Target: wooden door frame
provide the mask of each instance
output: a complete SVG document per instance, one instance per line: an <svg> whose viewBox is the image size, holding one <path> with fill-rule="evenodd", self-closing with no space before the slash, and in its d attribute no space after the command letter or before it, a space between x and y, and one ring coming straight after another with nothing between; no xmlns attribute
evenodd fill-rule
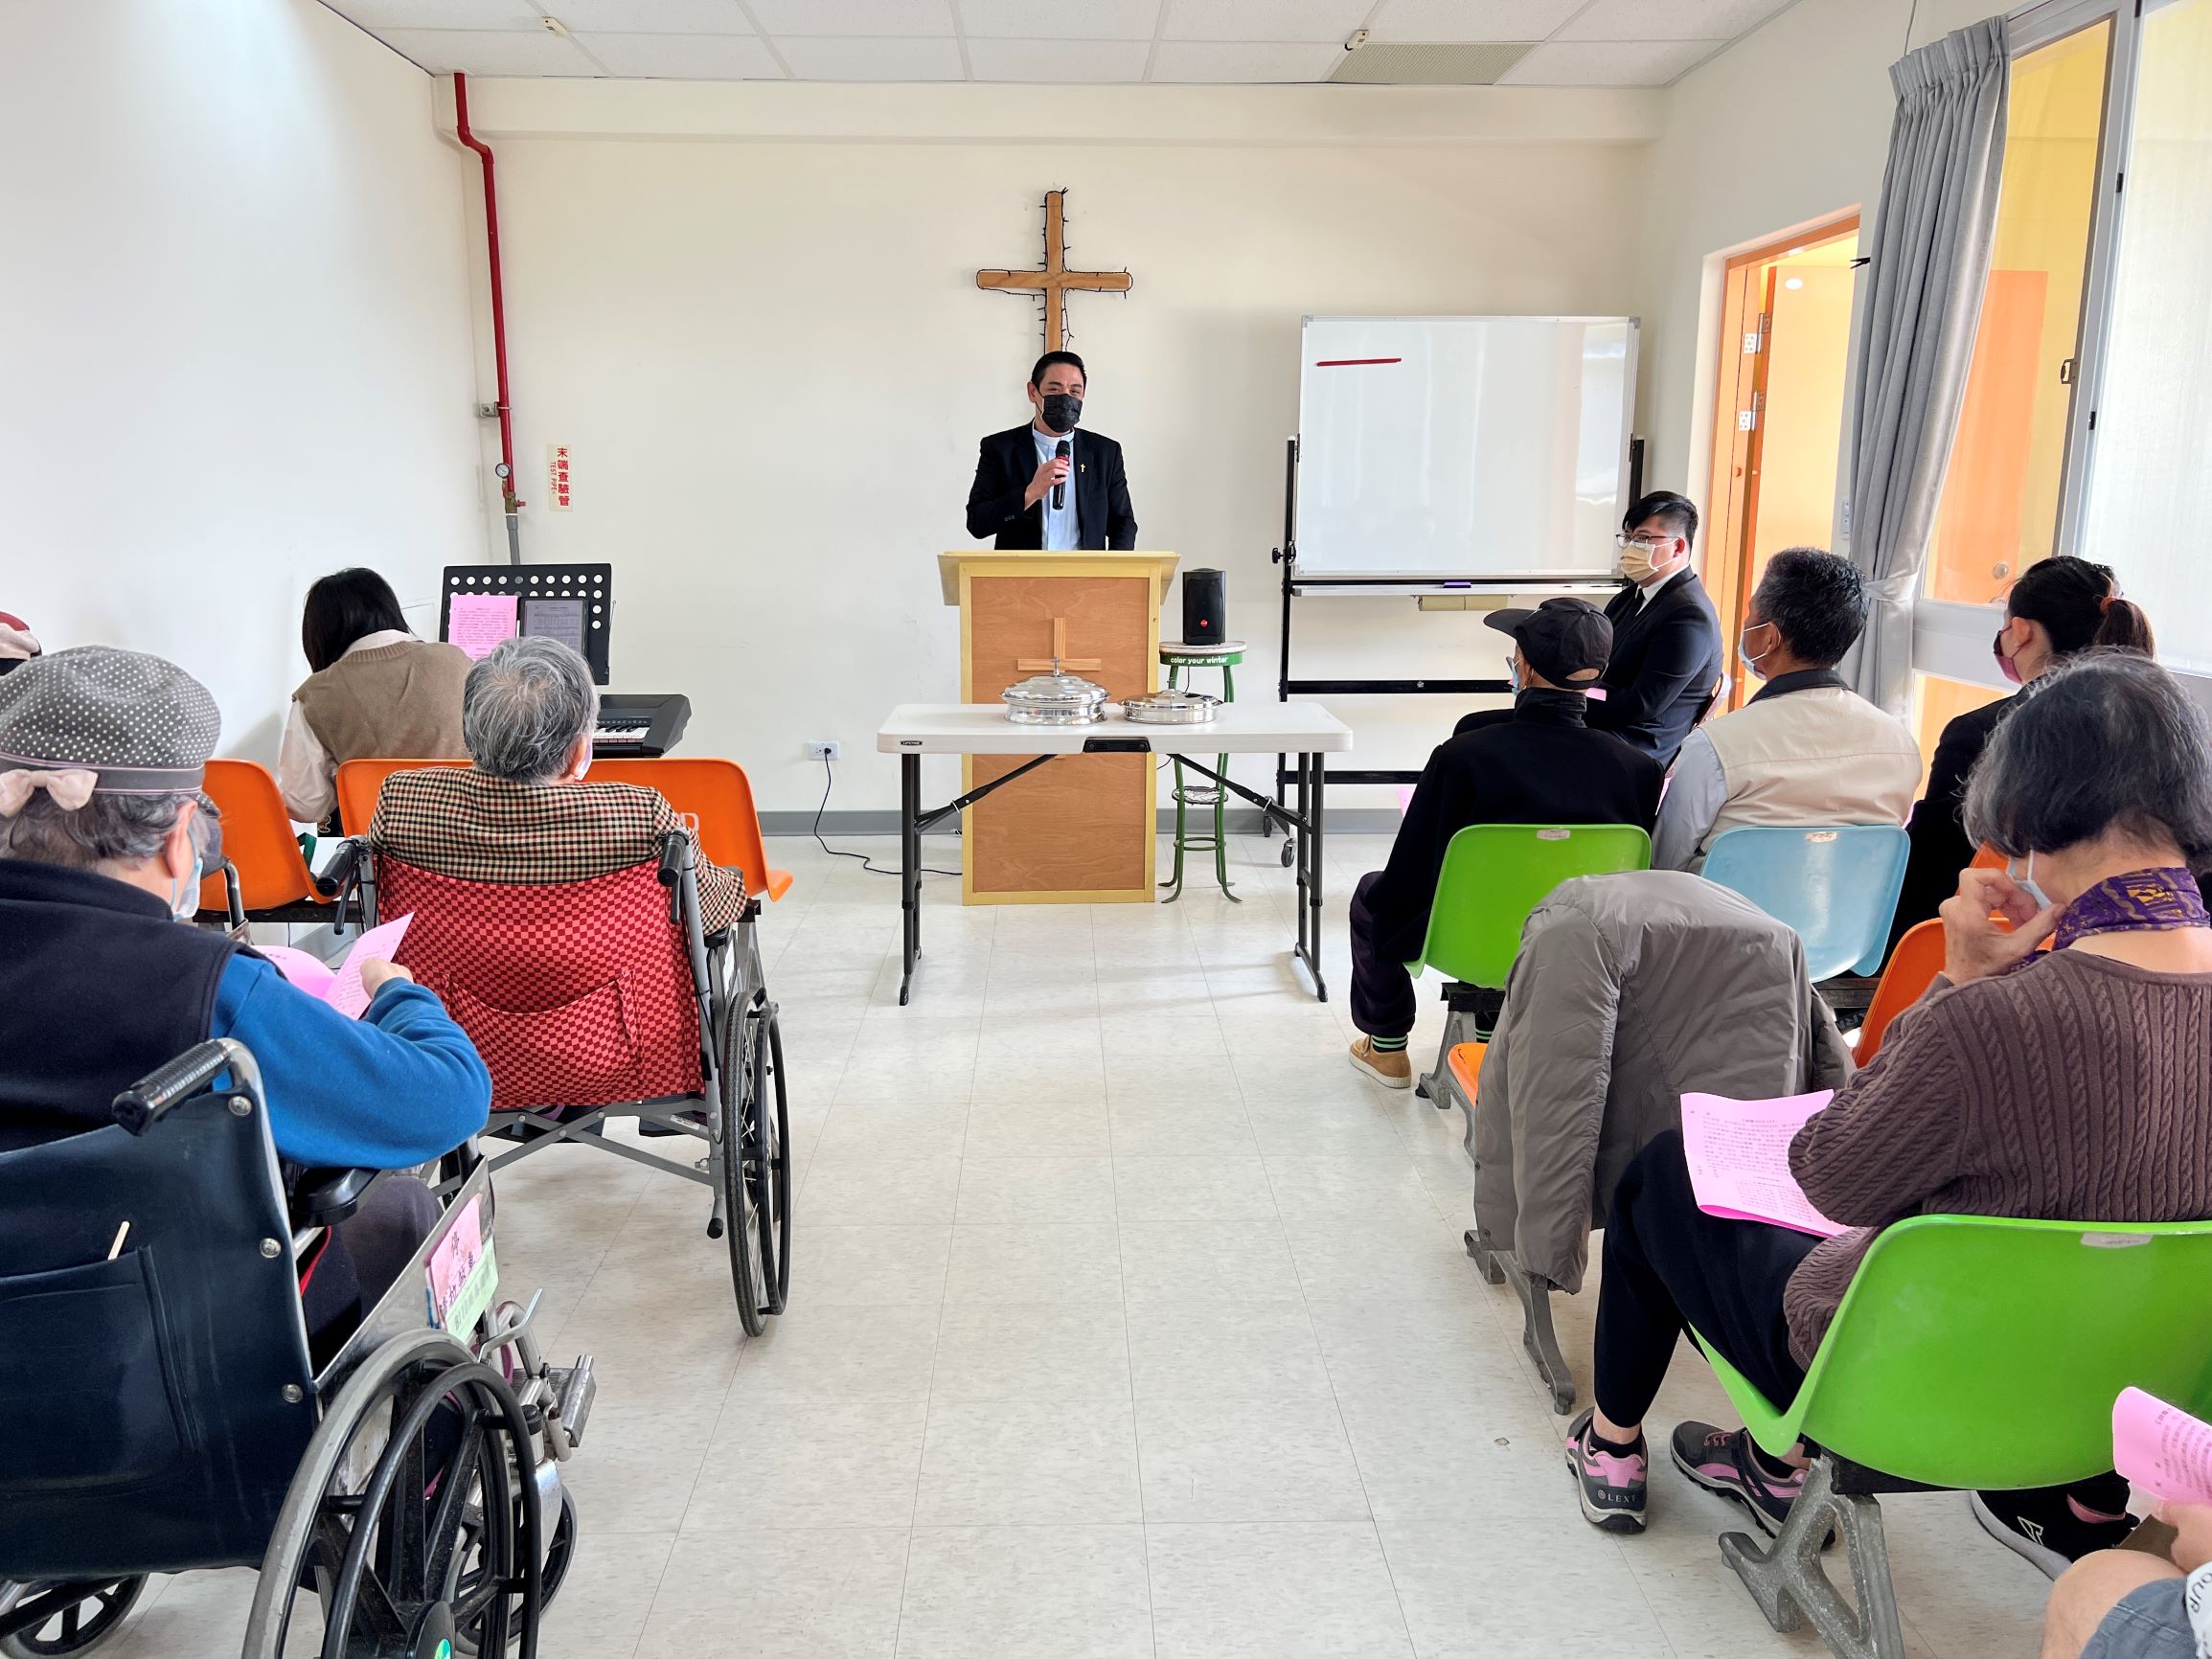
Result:
<svg viewBox="0 0 2212 1659"><path fill-rule="evenodd" d="M1748 596L1757 504L1757 476L1766 425L1762 417L1746 433L1738 419L1745 409L1761 415L1768 362L1773 265L1795 250L1820 245L1861 231L1861 214L1854 210L1727 258L1723 268L1722 326L1718 337L1712 469L1706 500L1704 580L1723 629L1723 650L1732 681L1725 708L1739 708L1750 693L1733 655ZM1744 341L1756 332L1761 343L1756 352L1744 351Z"/></svg>

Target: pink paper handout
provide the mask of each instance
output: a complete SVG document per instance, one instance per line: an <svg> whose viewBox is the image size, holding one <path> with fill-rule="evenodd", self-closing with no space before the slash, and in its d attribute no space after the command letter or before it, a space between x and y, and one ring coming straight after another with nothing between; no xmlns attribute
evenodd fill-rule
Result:
<svg viewBox="0 0 2212 1659"><path fill-rule="evenodd" d="M2112 1406L2114 1468L2140 1492L2159 1499L2197 1504L2212 1503L2212 1425L2139 1389L2131 1387L2124 1389Z"/></svg>
<svg viewBox="0 0 2212 1659"><path fill-rule="evenodd" d="M1687 1167L1699 1208L1707 1214L1776 1224L1823 1238L1836 1237L1849 1230L1827 1219L1812 1205L1789 1170L1789 1145L1804 1123L1832 1101L1833 1090L1746 1102L1706 1094L1685 1093L1680 1105Z"/></svg>
<svg viewBox="0 0 2212 1659"><path fill-rule="evenodd" d="M518 631L518 598L513 595L485 594L454 594L450 599L447 619L447 641L472 659L481 659L505 640L515 637Z"/></svg>
<svg viewBox="0 0 2212 1659"><path fill-rule="evenodd" d="M362 934L335 969L308 953L291 947L271 945L257 947L291 984L333 1007L349 1017L359 1017L371 999L361 984L361 970L366 962L393 960L412 918L409 914Z"/></svg>

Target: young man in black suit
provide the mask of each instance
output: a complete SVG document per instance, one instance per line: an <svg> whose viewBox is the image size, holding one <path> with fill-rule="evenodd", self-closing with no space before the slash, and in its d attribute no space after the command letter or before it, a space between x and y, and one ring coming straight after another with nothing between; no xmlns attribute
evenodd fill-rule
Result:
<svg viewBox="0 0 2212 1659"><path fill-rule="evenodd" d="M1133 551L1137 531L1120 444L1096 433L1076 434L1086 381L1082 358L1069 352L1049 352L1037 361L1027 390L1034 416L1030 424L985 438L967 508L967 532L978 539L991 535L998 549ZM1056 453L1062 443L1071 450L1064 460Z"/></svg>
<svg viewBox="0 0 2212 1659"><path fill-rule="evenodd" d="M1613 629L1593 604L1577 598L1553 598L1535 609L1504 609L1485 616L1485 625L1512 635L1516 648L1509 663L1516 693L1511 716L1455 736L1434 751L1418 784L1384 870L1362 876L1351 899L1352 1020L1364 1034L1350 1049L1354 1067L1389 1088L1408 1088L1413 1077L1405 1045L1416 1017L1416 993L1405 966L1422 949L1447 846L1459 829L1477 824L1631 824L1650 831L1658 808L1665 770L1656 760L1611 735L1586 729L1586 690L1598 681L1613 648Z"/></svg>
<svg viewBox="0 0 2212 1659"><path fill-rule="evenodd" d="M1696 507L1680 494L1662 491L1648 493L1630 507L1616 539L1625 584L1604 610L1613 629L1613 655L1598 684L1606 695L1589 703L1589 727L1613 733L1664 764L1670 763L1712 693L1724 660L1715 609L1689 562L1699 518Z"/></svg>

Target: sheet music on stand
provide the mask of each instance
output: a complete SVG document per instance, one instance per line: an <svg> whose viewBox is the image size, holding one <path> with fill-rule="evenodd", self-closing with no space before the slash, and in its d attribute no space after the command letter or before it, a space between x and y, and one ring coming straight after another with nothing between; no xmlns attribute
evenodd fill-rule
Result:
<svg viewBox="0 0 2212 1659"><path fill-rule="evenodd" d="M440 638L479 658L504 639L519 636L555 638L579 652L589 666L595 685L608 684L612 602L610 563L504 565L445 566L441 582Z"/></svg>

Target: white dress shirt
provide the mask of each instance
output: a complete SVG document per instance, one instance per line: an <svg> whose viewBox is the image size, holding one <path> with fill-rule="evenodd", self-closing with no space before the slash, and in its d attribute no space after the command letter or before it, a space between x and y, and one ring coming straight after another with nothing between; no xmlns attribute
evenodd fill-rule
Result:
<svg viewBox="0 0 2212 1659"><path fill-rule="evenodd" d="M1081 547L1076 481L1073 469L1073 431L1063 436L1071 446L1071 469L1064 491L1064 505L1056 511L1049 489L1039 503L1043 515L1042 546L1046 550L1075 550ZM1054 459L1062 436L1040 431L1034 421L1030 428L1041 463Z"/></svg>
<svg viewBox="0 0 2212 1659"><path fill-rule="evenodd" d="M281 794L294 821L315 826L326 820L335 806L334 782L335 764L306 718L301 703L292 700L281 742L277 775ZM370 633L353 643L341 656L409 641L415 637L404 630L387 629Z"/></svg>

